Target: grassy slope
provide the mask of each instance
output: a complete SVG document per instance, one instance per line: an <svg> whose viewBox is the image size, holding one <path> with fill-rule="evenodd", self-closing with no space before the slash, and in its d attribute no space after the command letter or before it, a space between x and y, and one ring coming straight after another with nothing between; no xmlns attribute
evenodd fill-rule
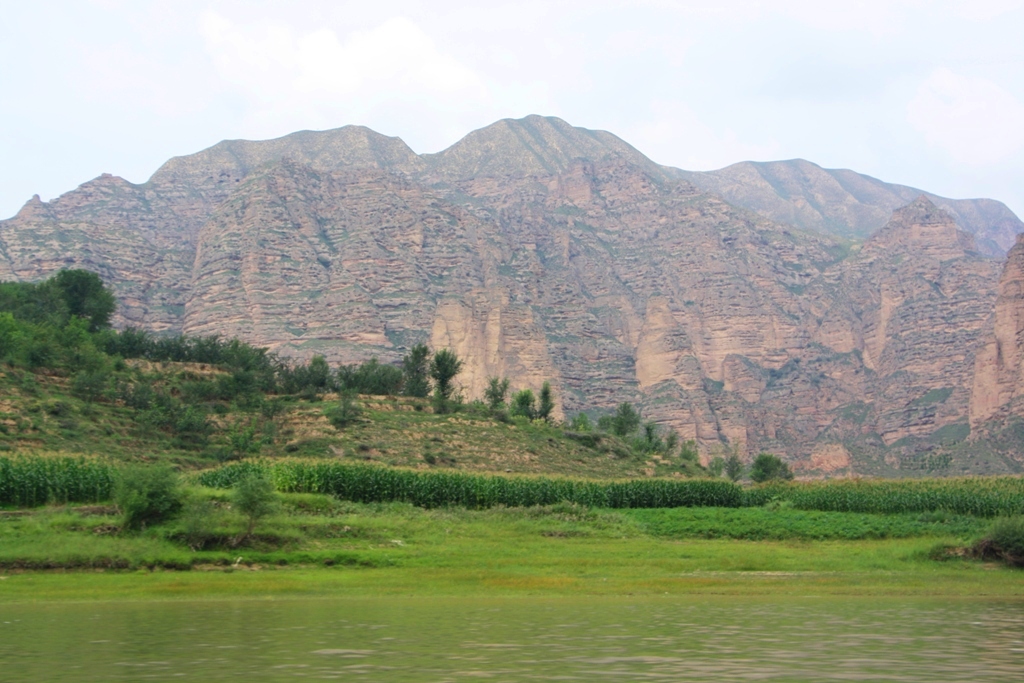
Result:
<svg viewBox="0 0 1024 683"><path fill-rule="evenodd" d="M116 520L99 510L74 511L53 509L0 517L0 562L30 558L52 561L121 558L136 566L159 562L195 564L197 572L28 572L0 569L0 601L43 599L101 599L311 595L653 594L667 593L784 594L1024 595L1024 573L976 562L929 560L927 552L938 544L961 542L986 524L968 517L890 516L755 509L741 511L701 509L598 511L564 505L530 509L424 510L401 504L357 505L319 496L285 495L285 511L267 523L251 545L194 553L165 538L174 528L152 530L135 537L107 533ZM219 525L225 541L242 527L228 510ZM707 535L744 536L753 528L771 540L705 539ZM203 495L218 497L224 493L207 491Z"/></svg>
<svg viewBox="0 0 1024 683"><path fill-rule="evenodd" d="M606 437L603 448L590 449L564 436L562 429L536 424L505 424L487 416L468 411L447 415L433 415L426 400L400 398L362 397L363 417L342 431L333 428L322 413L334 397L329 395L319 402L285 398L282 411L270 421L257 413L244 411L232 406L212 417L218 428L209 447L223 446L233 425L259 424L259 437L266 441L259 452L263 456L345 457L413 467L455 467L460 469L560 474L598 478L672 475L677 472L695 472L693 465L678 459L624 455L627 449L614 438ZM201 452L177 448L171 436L157 429L140 427L131 409L115 404L85 402L71 395L63 378L7 370L0 373L0 452L57 452L103 456L126 460L164 460L191 468L213 466L217 463ZM209 370L181 364L164 364L169 376Z"/></svg>

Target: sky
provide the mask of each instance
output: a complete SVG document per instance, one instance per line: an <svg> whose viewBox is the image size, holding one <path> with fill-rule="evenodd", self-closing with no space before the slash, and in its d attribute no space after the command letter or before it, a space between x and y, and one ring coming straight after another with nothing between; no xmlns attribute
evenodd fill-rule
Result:
<svg viewBox="0 0 1024 683"><path fill-rule="evenodd" d="M1024 0L931 1L915 0L693 0L514 2L317 1L79 0L75 2L0 0L0 218L11 216L35 193L47 201L106 171L142 183L169 157L195 152L226 138L266 139L301 130L359 124L402 139L419 153L440 151L470 131L503 118L539 114L561 117L573 125L611 131L659 163L695 170L710 170L743 160L804 158L829 168L846 168L950 197L993 197L1024 213Z"/></svg>

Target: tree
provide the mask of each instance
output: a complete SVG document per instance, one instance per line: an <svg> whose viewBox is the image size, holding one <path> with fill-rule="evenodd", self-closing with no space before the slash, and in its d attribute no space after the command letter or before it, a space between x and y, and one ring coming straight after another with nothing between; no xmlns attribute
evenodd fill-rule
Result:
<svg viewBox="0 0 1024 683"><path fill-rule="evenodd" d="M436 395L444 402L450 400L455 388L453 382L461 370L463 363L451 349L441 349L435 353L429 368L430 376L434 381Z"/></svg>
<svg viewBox="0 0 1024 683"><path fill-rule="evenodd" d="M545 381L542 385L539 400L539 405L537 411L537 418L550 422L552 418L552 413L555 406L554 402L553 391L549 382Z"/></svg>
<svg viewBox="0 0 1024 683"><path fill-rule="evenodd" d="M775 480L792 480L794 475L788 465L777 456L767 453L761 453L755 459L750 470L750 477L753 481L758 483Z"/></svg>
<svg viewBox="0 0 1024 683"><path fill-rule="evenodd" d="M624 437L636 431L639 427L641 423L641 417L639 412L628 402L624 402L617 407L616 412L611 421L611 428L613 433L620 437Z"/></svg>
<svg viewBox="0 0 1024 683"><path fill-rule="evenodd" d="M105 288L101 279L94 273L79 269L60 271L52 280L61 293L67 305L68 313L73 317L80 317L88 320L90 332L94 332L109 327L111 317L116 308L116 300L111 292Z"/></svg>
<svg viewBox="0 0 1024 683"><path fill-rule="evenodd" d="M708 469L711 474L716 477L720 477L723 473L726 463L725 459L720 456L716 456L708 463Z"/></svg>
<svg viewBox="0 0 1024 683"><path fill-rule="evenodd" d="M251 535L259 521L275 512L277 507L277 495L272 482L264 476L254 475L243 479L236 484L232 493L232 506L247 519L247 525L245 533L234 541L236 546Z"/></svg>
<svg viewBox="0 0 1024 683"><path fill-rule="evenodd" d="M742 476L745 468L737 453L731 453L725 461L724 468L726 476L732 481L738 481Z"/></svg>
<svg viewBox="0 0 1024 683"><path fill-rule="evenodd" d="M116 482L113 499L122 516L122 527L127 530L143 529L147 524L160 522L174 515L181 508L182 502L177 475L170 467L137 465L122 469Z"/></svg>
<svg viewBox="0 0 1024 683"><path fill-rule="evenodd" d="M428 369L429 349L425 344L417 344L411 348L408 354L403 358L402 367L404 388L403 393L407 396L423 398L429 395Z"/></svg>
<svg viewBox="0 0 1024 683"><path fill-rule="evenodd" d="M510 382L508 378L491 377L488 381L488 387L485 389L484 396L490 410L495 411L501 409L505 404Z"/></svg>
<svg viewBox="0 0 1024 683"><path fill-rule="evenodd" d="M324 410L325 416L334 427L339 430L343 429L358 420L361 414L361 410L354 400L354 391L345 389L340 392L339 401L336 405Z"/></svg>
<svg viewBox="0 0 1024 683"><path fill-rule="evenodd" d="M535 397L531 389L524 389L517 392L513 395L511 407L510 411L513 416L521 416L533 420L536 416Z"/></svg>
<svg viewBox="0 0 1024 683"><path fill-rule="evenodd" d="M569 427L572 431L582 433L592 432L592 425L588 416L585 412L581 412L571 419Z"/></svg>

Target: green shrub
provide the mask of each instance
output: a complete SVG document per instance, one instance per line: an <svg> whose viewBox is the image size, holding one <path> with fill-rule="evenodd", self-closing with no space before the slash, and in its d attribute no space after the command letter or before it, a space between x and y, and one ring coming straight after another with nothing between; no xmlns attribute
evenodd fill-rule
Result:
<svg viewBox="0 0 1024 683"><path fill-rule="evenodd" d="M485 400L490 410L495 411L504 409L510 384L509 378L490 377L488 381L488 385L484 393Z"/></svg>
<svg viewBox="0 0 1024 683"><path fill-rule="evenodd" d="M512 398L510 410L510 414L514 417L523 417L530 421L536 417L535 397L531 389L524 389L515 393Z"/></svg>
<svg viewBox="0 0 1024 683"><path fill-rule="evenodd" d="M734 482L738 481L743 475L745 468L737 453L732 453L724 460L724 472L729 479Z"/></svg>
<svg viewBox="0 0 1024 683"><path fill-rule="evenodd" d="M267 476L260 473L254 473L242 479L236 484L232 493L232 503L234 508L247 519L246 531L239 541L251 536L258 522L276 511L278 504L278 500L274 485Z"/></svg>
<svg viewBox="0 0 1024 683"><path fill-rule="evenodd" d="M986 535L975 544L973 551L975 555L984 559L999 559L1013 566L1024 567L1024 516L997 518Z"/></svg>
<svg viewBox="0 0 1024 683"><path fill-rule="evenodd" d="M610 429L615 435L623 438L635 432L640 427L641 421L640 413L629 402L624 402L618 406L615 413L611 418L609 423Z"/></svg>
<svg viewBox="0 0 1024 683"><path fill-rule="evenodd" d="M409 352L403 359L402 365L403 381L403 393L407 396L423 398L429 395L429 348L424 344L417 344L411 348Z"/></svg>
<svg viewBox="0 0 1024 683"><path fill-rule="evenodd" d="M361 414L361 410L355 401L353 394L348 392L343 392L341 395L337 404L324 410L324 414L332 425L339 430L343 429L358 420Z"/></svg>
<svg viewBox="0 0 1024 683"><path fill-rule="evenodd" d="M122 516L122 528L130 530L137 530L168 519L181 509L182 503L177 474L168 467L152 465L148 466L137 465L121 469L117 480L114 492L114 501Z"/></svg>
<svg viewBox="0 0 1024 683"><path fill-rule="evenodd" d="M788 465L778 457L772 454L764 453L760 453L755 459L750 468L750 477L754 482L759 483L775 480L789 480L793 479L793 474Z"/></svg>

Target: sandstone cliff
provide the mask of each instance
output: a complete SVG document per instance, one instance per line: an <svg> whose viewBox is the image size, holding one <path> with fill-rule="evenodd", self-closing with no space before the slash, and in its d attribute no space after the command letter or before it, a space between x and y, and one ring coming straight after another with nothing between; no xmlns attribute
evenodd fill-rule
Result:
<svg viewBox="0 0 1024 683"><path fill-rule="evenodd" d="M1002 256L1014 244L1017 234L1024 232L1024 224L1003 203L989 199L953 200L932 195L910 187L888 183L845 169L825 169L805 159L773 162L742 162L716 171L706 172L676 171L677 175L705 190L718 194L731 203L753 210L771 219L806 229L854 239L863 239L884 225L893 211L923 195L952 215L963 230L975 235L981 252L994 256Z"/></svg>
<svg viewBox="0 0 1024 683"><path fill-rule="evenodd" d="M324 355L334 362L395 361L417 341L454 348L467 362L460 380L468 397L480 396L489 375L508 375L517 389L553 381L564 415L583 409L605 411L624 400L639 402L646 415L697 441L704 454L772 450L815 472L887 472L916 466L947 440L965 437L976 352L996 297L999 263L977 252L974 237L927 197L911 197L858 249L828 234L795 229L796 218L778 222L700 189L608 133L573 128L559 119L532 118L495 123L436 155L417 156L399 140L354 127L260 142L230 141L191 156L172 159L142 186L104 175L47 204L33 199L12 219L0 222L0 278L37 279L68 265L91 268L113 285L121 302L118 324L189 333L235 335L292 356ZM852 217L859 210L837 195L818 204Z"/></svg>

